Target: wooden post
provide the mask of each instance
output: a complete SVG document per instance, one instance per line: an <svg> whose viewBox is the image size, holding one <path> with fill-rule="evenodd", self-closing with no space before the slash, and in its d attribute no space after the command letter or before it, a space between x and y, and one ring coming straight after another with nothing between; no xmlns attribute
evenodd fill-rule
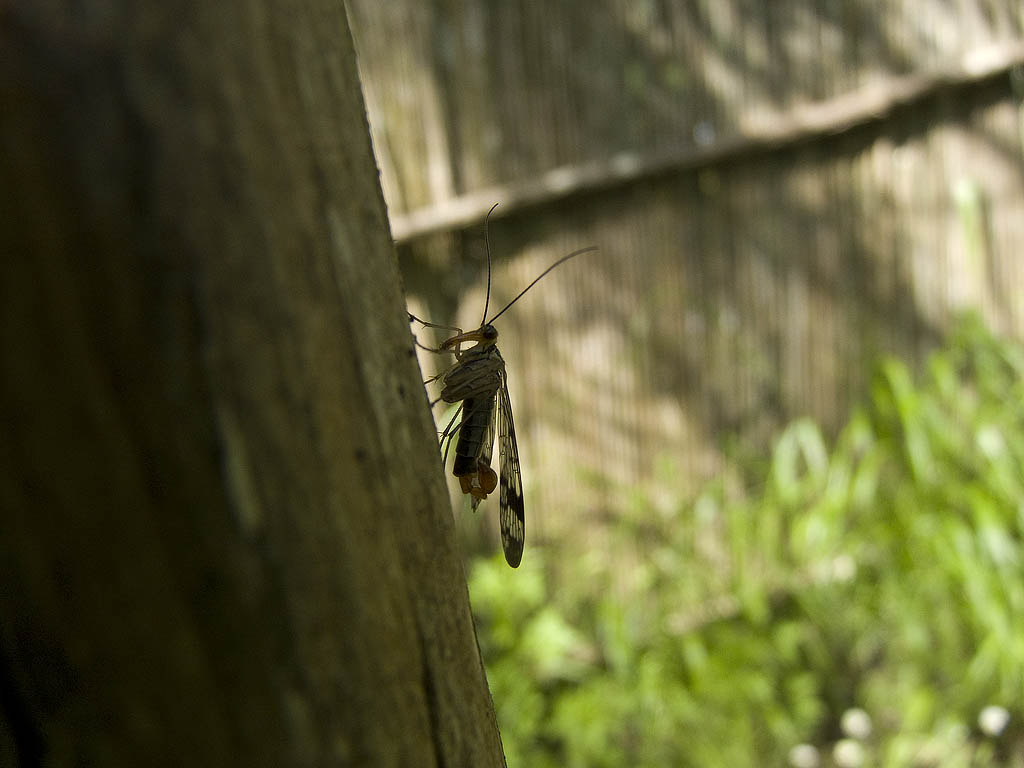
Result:
<svg viewBox="0 0 1024 768"><path fill-rule="evenodd" d="M489 766L504 763L477 645L434 434L411 342L343 6L338 0L291 3L189 0L91 5L13 0L0 7L0 415L0 765Z"/></svg>

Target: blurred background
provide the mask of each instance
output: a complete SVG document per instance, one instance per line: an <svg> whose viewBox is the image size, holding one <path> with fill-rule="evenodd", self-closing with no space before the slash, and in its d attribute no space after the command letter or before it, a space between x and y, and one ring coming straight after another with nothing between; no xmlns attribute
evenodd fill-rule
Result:
<svg viewBox="0 0 1024 768"><path fill-rule="evenodd" d="M1024 351L1024 5L986 0L588 0L347 0L374 144L411 310L438 323L476 327L486 298L483 216L494 203L492 314L559 256L588 245L600 248L553 271L497 323L508 370L526 493L527 542L522 568L511 572L500 554L495 496L474 515L452 485L479 635L511 766L925 766L1024 765ZM426 354L420 359L426 378L442 363Z"/></svg>

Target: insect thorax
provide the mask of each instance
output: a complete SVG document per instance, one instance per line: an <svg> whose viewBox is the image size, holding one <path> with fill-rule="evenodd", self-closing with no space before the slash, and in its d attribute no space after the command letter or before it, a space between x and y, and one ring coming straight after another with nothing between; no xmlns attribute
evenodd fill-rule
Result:
<svg viewBox="0 0 1024 768"><path fill-rule="evenodd" d="M463 353L461 359L443 376L444 386L440 394L445 402L454 403L468 398L488 395L493 397L503 382L505 364L496 346L492 344L477 346Z"/></svg>

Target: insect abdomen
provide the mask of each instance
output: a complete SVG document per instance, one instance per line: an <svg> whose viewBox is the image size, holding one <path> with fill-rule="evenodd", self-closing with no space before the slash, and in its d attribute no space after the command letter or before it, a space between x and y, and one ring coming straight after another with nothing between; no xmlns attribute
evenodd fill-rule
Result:
<svg viewBox="0 0 1024 768"><path fill-rule="evenodd" d="M493 411L495 407L495 396L485 396L477 398L466 398L463 402L463 418L455 451L453 475L457 477L473 474L478 470L477 464L489 426L493 420Z"/></svg>

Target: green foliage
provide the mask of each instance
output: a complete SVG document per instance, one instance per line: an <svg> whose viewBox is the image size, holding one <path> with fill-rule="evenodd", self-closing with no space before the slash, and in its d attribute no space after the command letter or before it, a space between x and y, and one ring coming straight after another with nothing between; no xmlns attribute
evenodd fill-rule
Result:
<svg viewBox="0 0 1024 768"><path fill-rule="evenodd" d="M599 556L546 558L536 546L518 573L510 574L499 557L473 564L470 593L510 766L784 766L797 745L816 748L823 765L859 750L868 765L1022 765L1024 687L1024 351L994 338L976 320L966 320L946 349L932 357L919 384L900 361L888 359L877 365L866 405L855 411L830 451L815 425L798 420L778 438L768 467L748 488L717 481L691 503L658 504L641 496L617 518ZM1010 714L1009 725L997 737L984 734L975 723L985 705L1000 705ZM870 732L843 733L844 713L870 723Z"/></svg>

